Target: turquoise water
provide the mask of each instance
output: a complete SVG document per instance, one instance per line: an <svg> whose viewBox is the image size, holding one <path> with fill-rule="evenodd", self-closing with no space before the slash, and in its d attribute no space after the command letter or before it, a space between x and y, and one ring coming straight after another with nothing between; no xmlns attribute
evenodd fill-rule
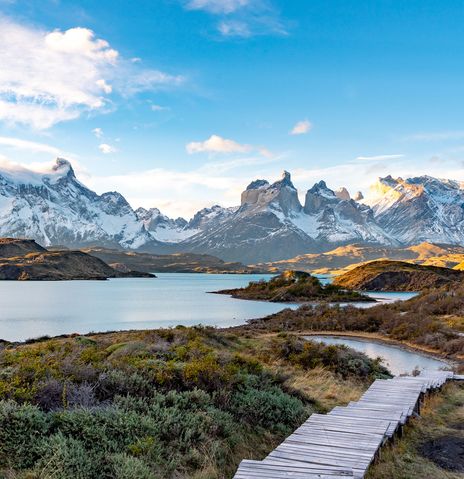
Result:
<svg viewBox="0 0 464 479"><path fill-rule="evenodd" d="M46 335L54 336L59 334L97 332L112 330L139 329L198 324L220 326L229 326L241 324L247 319L260 317L277 312L283 308L281 304L236 300L224 295L208 294L209 291L240 287L270 275L239 275L162 273L155 279L140 278L114 279L106 281L0 282L0 338L13 341Z"/></svg>
<svg viewBox="0 0 464 479"><path fill-rule="evenodd" d="M0 282L0 339L15 341L46 335L52 336L62 334L96 332L129 329L144 329L174 326L179 324L188 325L202 324L224 327L242 324L248 319L262 317L296 305L239 300L223 295L214 295L207 292L245 286L251 281L268 278L272 275L242 275L175 273L160 273L156 279L137 278L100 281L24 282ZM383 293L383 301L389 301L408 297L408 293ZM376 303L359 303L360 307L369 307Z"/></svg>
<svg viewBox="0 0 464 479"><path fill-rule="evenodd" d="M424 370L439 370L447 367L447 363L434 358L410 351L404 350L398 347L386 344L365 340L360 340L349 337L341 337L317 335L318 336L307 336L306 339L324 342L325 344L345 345L362 352L374 359L380 357L383 359L382 363L395 375L410 373L415 369Z"/></svg>

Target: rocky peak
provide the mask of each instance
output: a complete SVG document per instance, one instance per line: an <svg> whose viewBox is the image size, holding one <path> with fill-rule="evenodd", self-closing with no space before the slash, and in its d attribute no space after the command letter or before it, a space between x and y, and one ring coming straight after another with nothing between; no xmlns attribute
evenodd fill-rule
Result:
<svg viewBox="0 0 464 479"><path fill-rule="evenodd" d="M360 201L364 199L364 197L361 191L357 191L354 195L353 197L354 201Z"/></svg>
<svg viewBox="0 0 464 479"><path fill-rule="evenodd" d="M280 210L286 216L290 216L294 213L301 211L302 207L299 201L297 191L291 181L291 176L289 172L284 171L281 179L270 185L266 180L257 180L250 184L248 188L241 194L241 208L242 212L250 210L266 210L270 208L275 211Z"/></svg>
<svg viewBox="0 0 464 479"><path fill-rule="evenodd" d="M291 180L291 175L288 171L284 170L282 173L281 180L278 181L272 184L273 189L274 188L279 188L288 187L296 190Z"/></svg>
<svg viewBox="0 0 464 479"><path fill-rule="evenodd" d="M63 158L58 157L57 159L56 157L55 163L52 168L53 172L60 174L62 176L69 178L75 178L75 173L70 162L67 160Z"/></svg>
<svg viewBox="0 0 464 479"><path fill-rule="evenodd" d="M340 201L335 194L333 190L329 189L326 184L325 181L321 180L313 185L314 186L307 191L305 198L304 212L307 214L314 214L319 213L322 209L331 204Z"/></svg>
<svg viewBox="0 0 464 479"><path fill-rule="evenodd" d="M337 190L336 190L335 194L337 197L338 198L342 200L348 201L351 199L350 195L348 191L345 187L342 187Z"/></svg>
<svg viewBox="0 0 464 479"><path fill-rule="evenodd" d="M269 186L269 182L265 180L258 179L258 180L253 181L247 186L246 190L253 190L258 189Z"/></svg>
<svg viewBox="0 0 464 479"><path fill-rule="evenodd" d="M120 216L121 214L125 214L130 213L131 215L134 213L131 207L123 195L115 191L103 193L100 197L101 204L102 210L108 214Z"/></svg>

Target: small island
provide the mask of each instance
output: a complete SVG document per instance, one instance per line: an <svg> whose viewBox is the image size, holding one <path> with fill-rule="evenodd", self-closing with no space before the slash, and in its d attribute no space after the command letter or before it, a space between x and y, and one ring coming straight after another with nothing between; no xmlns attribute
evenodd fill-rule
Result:
<svg viewBox="0 0 464 479"><path fill-rule="evenodd" d="M313 301L336 302L352 302L369 301L374 302L374 299L366 295L331 284L324 285L314 276L306 272L289 270L284 272L268 281L251 282L247 287L241 288L217 291L216 294L227 294L239 299L258 300L273 302L291 302L296 303Z"/></svg>

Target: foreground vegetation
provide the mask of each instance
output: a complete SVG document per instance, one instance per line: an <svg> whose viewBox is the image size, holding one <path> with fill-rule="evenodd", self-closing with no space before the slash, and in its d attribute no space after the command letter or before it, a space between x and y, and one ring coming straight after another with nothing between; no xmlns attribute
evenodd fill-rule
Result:
<svg viewBox="0 0 464 479"><path fill-rule="evenodd" d="M231 477L240 460L245 457L261 458L314 411L326 411L335 405L355 399L375 377L386 377L387 372L378 362L347 348L321 345L284 334L258 337L221 332L208 328L178 328L174 329L79 336L50 339L19 345L5 343L0 346L0 477L12 479L60 478L87 479L96 478L139 479L176 477L205 478Z"/></svg>
<svg viewBox="0 0 464 479"><path fill-rule="evenodd" d="M319 279L305 272L289 270L267 281L263 280L256 282L250 282L247 287L227 290L218 291L219 294L230 294L235 298L253 300L262 300L274 302L297 302L320 301L332 302L375 301L371 298L352 290L347 290L333 284L322 285Z"/></svg>
<svg viewBox="0 0 464 479"><path fill-rule="evenodd" d="M437 290L427 291L410 300L388 304L377 305L366 309L351 307L333 307L327 305L309 306L304 305L296 310L288 309L262 319L253 320L246 326L241 327L242 330L275 332L284 331L290 332L323 331L367 333L374 333L386 338L408 343L419 348L442 354L458 360L464 360L464 336L457 333L463 329L464 307L464 286L449 285Z"/></svg>
<svg viewBox="0 0 464 479"><path fill-rule="evenodd" d="M421 417L414 419L406 429L403 437L396 443L383 450L379 462L371 468L368 474L368 479L422 479L426 478L441 479L463 479L464 472L464 386L448 383L442 393L432 396L426 403L421 412Z"/></svg>

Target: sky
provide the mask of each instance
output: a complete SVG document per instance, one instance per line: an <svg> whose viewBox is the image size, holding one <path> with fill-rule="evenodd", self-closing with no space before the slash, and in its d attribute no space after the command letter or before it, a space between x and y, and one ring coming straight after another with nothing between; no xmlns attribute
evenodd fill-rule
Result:
<svg viewBox="0 0 464 479"><path fill-rule="evenodd" d="M334 189L342 186L365 193L378 176L416 176L425 174L464 181L464 61L464 1L446 0L255 0L139 0L133 3L120 0L0 0L0 167L7 168L14 163L41 170L57 156L70 159L81 182L100 193L117 190L134 206L157 207L169 215L189 217L198 209L216 204L227 206L239 204L241 191L255 178L277 180L284 169L289 171L301 194L322 178Z"/></svg>

